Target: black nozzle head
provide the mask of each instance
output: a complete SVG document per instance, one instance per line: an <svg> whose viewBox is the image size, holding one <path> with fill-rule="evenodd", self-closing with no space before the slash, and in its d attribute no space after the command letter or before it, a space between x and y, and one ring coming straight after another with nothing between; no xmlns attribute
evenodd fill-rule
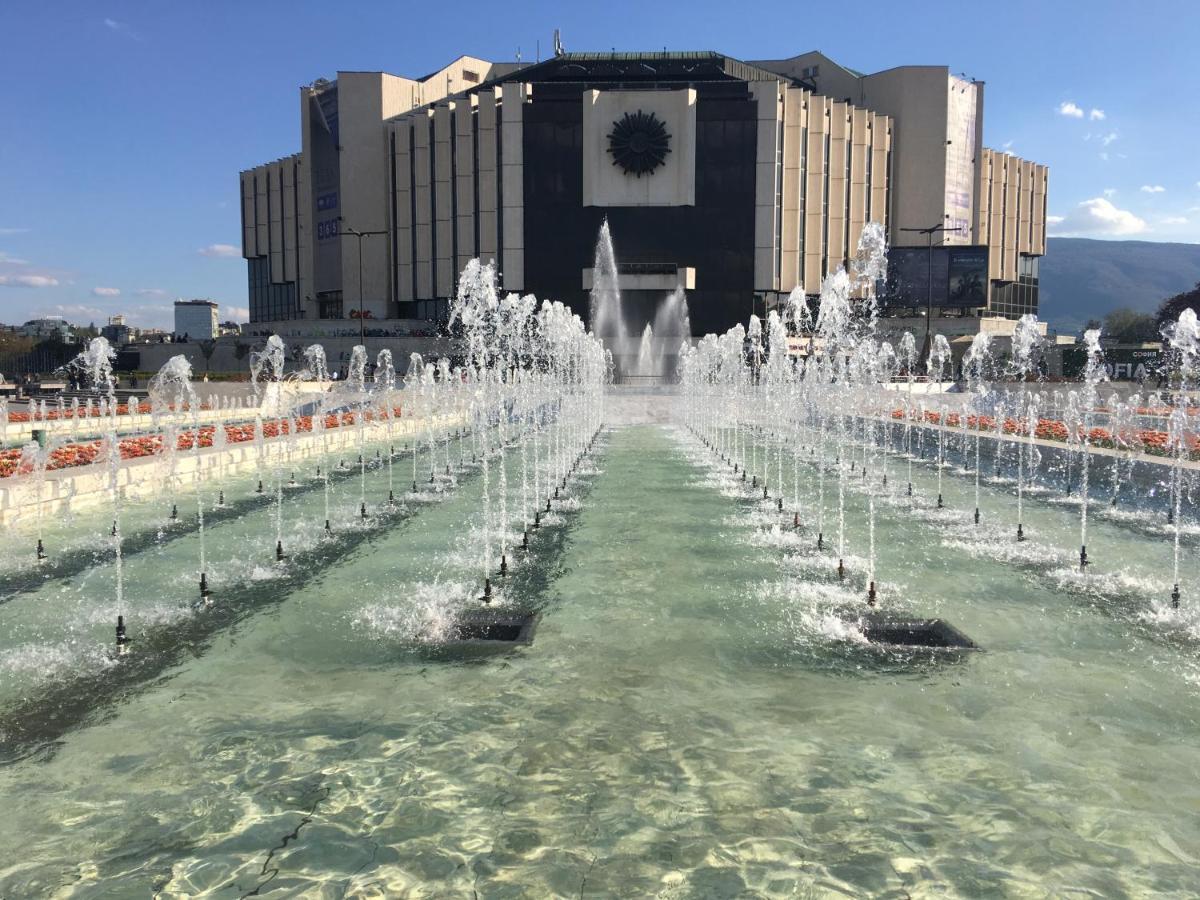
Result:
<svg viewBox="0 0 1200 900"><path fill-rule="evenodd" d="M126 629L123 615L118 615L115 632L115 641L118 655L124 655L128 650L128 646L130 642Z"/></svg>

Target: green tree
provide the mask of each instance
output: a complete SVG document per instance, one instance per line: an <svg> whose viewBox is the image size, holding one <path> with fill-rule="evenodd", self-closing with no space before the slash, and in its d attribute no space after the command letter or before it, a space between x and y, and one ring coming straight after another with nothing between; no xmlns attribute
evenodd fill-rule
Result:
<svg viewBox="0 0 1200 900"><path fill-rule="evenodd" d="M1159 327L1155 316L1126 308L1110 311L1105 317L1102 334L1105 338L1123 343L1139 343L1160 339Z"/></svg>
<svg viewBox="0 0 1200 900"><path fill-rule="evenodd" d="M1178 320L1179 315L1186 309L1190 308L1200 314L1200 281L1192 289L1175 295L1162 301L1157 312L1157 324L1159 328Z"/></svg>
<svg viewBox="0 0 1200 900"><path fill-rule="evenodd" d="M205 362L205 374L208 375L210 371L210 363L218 342L211 339L206 339L199 342L199 348Z"/></svg>

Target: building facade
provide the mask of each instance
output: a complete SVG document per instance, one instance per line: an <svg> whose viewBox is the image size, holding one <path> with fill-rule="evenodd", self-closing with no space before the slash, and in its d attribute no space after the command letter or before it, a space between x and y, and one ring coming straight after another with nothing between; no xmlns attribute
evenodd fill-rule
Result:
<svg viewBox="0 0 1200 900"><path fill-rule="evenodd" d="M207 340L216 338L219 334L218 317L219 306L216 302L201 299L177 300L174 304L174 334L176 338L186 338L190 340Z"/></svg>
<svg viewBox="0 0 1200 900"><path fill-rule="evenodd" d="M983 85L934 66L912 66L864 76L816 54L750 63L713 53L563 53L533 65L495 64L467 56L422 79L348 71L301 89L301 153L241 173L243 253L248 262L251 323L325 319L436 320L444 316L460 270L472 257L495 261L503 289L562 300L586 316L596 235L606 218L615 241L621 289L635 318L676 285L686 288L693 332L719 331L779 301L797 287L816 296L825 277L853 258L864 225L884 224L892 247L924 252L926 274L933 270L931 242L946 259L946 277L880 287L898 309L922 304L1009 317L1036 303L1036 258L1044 252L1046 169L982 147ZM915 231L941 225L934 239Z"/></svg>
<svg viewBox="0 0 1200 900"><path fill-rule="evenodd" d="M71 344L76 343L76 334L73 326L60 316L47 316L26 321L20 328L21 336L42 340L55 340L65 344Z"/></svg>

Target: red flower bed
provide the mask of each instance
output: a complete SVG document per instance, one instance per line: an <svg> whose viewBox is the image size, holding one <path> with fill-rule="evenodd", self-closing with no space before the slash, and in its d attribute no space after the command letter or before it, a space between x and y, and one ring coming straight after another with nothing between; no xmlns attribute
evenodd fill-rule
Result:
<svg viewBox="0 0 1200 900"><path fill-rule="evenodd" d="M47 469L53 470L94 463L100 455L102 441L72 443L56 447L47 460ZM164 436L159 434L123 438L117 443L122 459L142 458L159 454L163 451ZM191 450L198 440L201 448L212 447L216 426L209 426L179 432L175 446L180 450ZM0 449L0 479L17 474L27 474L31 469L30 465L21 466L21 448ZM255 436L255 423L224 424L226 444L234 444L253 441ZM291 433L292 419L272 419L262 423L262 433L265 438L275 438ZM325 415L324 425L327 430L352 425L357 421L355 412ZM297 433L313 431L313 421L310 415L294 419ZM364 422L375 421L378 417L371 411L365 411ZM401 406L395 406L392 414L398 418L401 414Z"/></svg>
<svg viewBox="0 0 1200 900"><path fill-rule="evenodd" d="M1095 427L1088 432L1088 442L1093 445L1111 448L1123 447L1138 448L1150 455L1172 455L1174 451L1166 431L1150 429L1144 429L1116 434L1107 428ZM1061 420L1039 419L1034 433L1037 438L1066 443L1070 437L1070 430ZM995 431L997 426L996 418L989 416L967 416L968 429L983 431ZM1003 434L1025 436L1029 433L1027 421L1007 417L1001 426ZM1187 458L1200 460L1200 434L1187 437ZM938 412L926 410L922 421L935 425L942 424L942 416ZM946 416L947 427L959 427L962 423L959 415L951 413ZM906 415L904 409L893 409L891 419L904 420ZM1164 413L1171 411L1165 408L1160 410L1139 410L1139 414ZM1189 408L1188 415L1197 415L1197 409ZM921 421L921 415L912 415L913 420ZM1082 430L1076 435L1082 436Z"/></svg>

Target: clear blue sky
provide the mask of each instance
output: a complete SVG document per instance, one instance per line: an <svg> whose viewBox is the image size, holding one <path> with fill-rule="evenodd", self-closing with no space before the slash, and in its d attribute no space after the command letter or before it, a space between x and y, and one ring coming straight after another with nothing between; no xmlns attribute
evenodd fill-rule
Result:
<svg viewBox="0 0 1200 900"><path fill-rule="evenodd" d="M122 2L6 2L0 12L0 74L4 75L6 112L0 132L0 322L21 322L35 314L60 313L82 323L125 311L136 324L169 324L172 297L210 296L245 318L245 262L208 248L239 244L237 171L299 150L297 87L342 69L383 70L412 77L436 69L463 52L500 61L549 52L553 28L560 27L568 50L713 49L743 59L781 57L817 48L851 68L872 71L902 64L944 64L986 82L985 142L1051 166L1051 209L1057 233L1197 242L1200 238L1200 122L1193 113L1200 90L1200 68L1195 63L1200 4L1179 2L1013 2L997 5L924 1L915 3L667 2L436 4L397 2Z"/></svg>

